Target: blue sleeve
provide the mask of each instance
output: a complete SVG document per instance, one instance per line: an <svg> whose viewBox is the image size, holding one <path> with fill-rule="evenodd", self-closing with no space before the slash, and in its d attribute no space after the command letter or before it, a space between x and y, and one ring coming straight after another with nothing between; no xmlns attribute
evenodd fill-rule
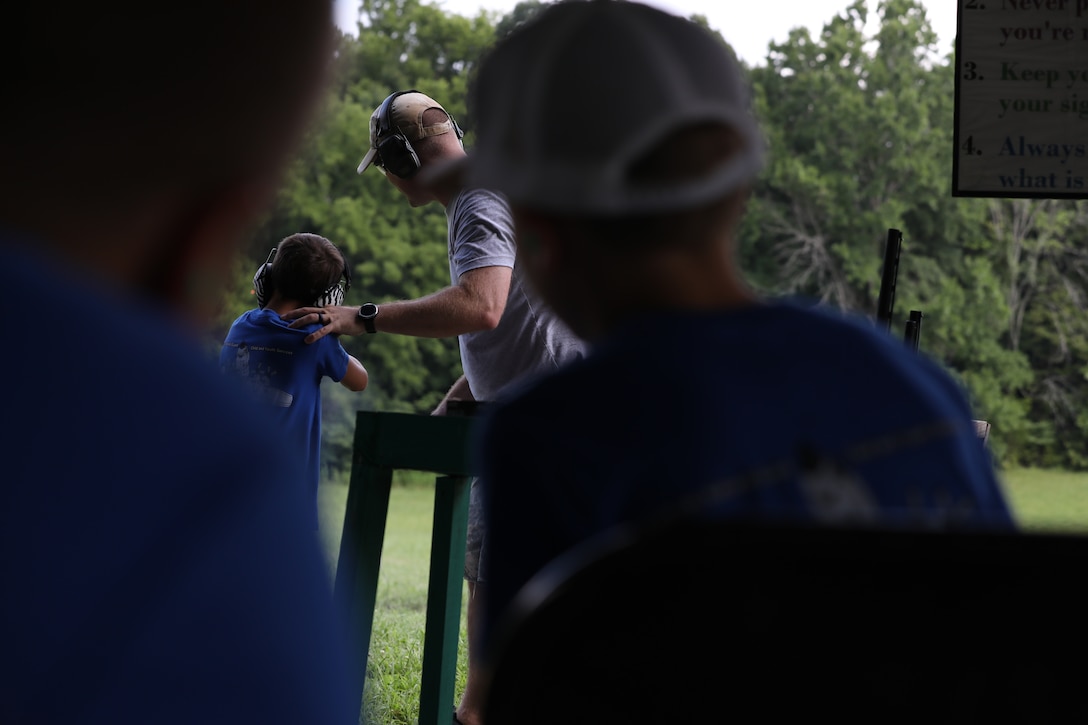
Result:
<svg viewBox="0 0 1088 725"><path fill-rule="evenodd" d="M319 340L317 344L321 345L321 352L319 358L319 375L328 377L336 382L340 382L343 378L347 371L349 355L343 347L339 339L331 335L327 335Z"/></svg>

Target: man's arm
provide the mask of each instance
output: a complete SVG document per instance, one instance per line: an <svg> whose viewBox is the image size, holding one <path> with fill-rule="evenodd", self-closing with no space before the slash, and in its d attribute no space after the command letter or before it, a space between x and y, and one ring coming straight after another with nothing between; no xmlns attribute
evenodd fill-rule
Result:
<svg viewBox="0 0 1088 725"><path fill-rule="evenodd" d="M374 323L377 331L421 337L454 337L465 333L493 329L497 326L504 310L509 291L512 269L504 266L487 266L465 272L459 279L458 283L417 299L382 303ZM359 307L305 307L289 311L281 316L292 321L292 329L326 320L326 325L307 336L305 343L312 343L331 333L357 335L366 333L362 321L357 318Z"/></svg>
<svg viewBox="0 0 1088 725"><path fill-rule="evenodd" d="M432 412L431 415L447 415L448 401L455 400L464 400L471 401L475 399L469 387L466 377L462 374L455 382L440 402Z"/></svg>

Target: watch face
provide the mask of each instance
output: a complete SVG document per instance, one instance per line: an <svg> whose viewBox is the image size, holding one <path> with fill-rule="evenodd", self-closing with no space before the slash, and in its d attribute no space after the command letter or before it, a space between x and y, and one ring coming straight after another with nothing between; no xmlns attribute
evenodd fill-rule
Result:
<svg viewBox="0 0 1088 725"><path fill-rule="evenodd" d="M375 321L378 311L378 306L373 303L366 303L361 305L358 313L358 317L361 321L367 333L377 333Z"/></svg>

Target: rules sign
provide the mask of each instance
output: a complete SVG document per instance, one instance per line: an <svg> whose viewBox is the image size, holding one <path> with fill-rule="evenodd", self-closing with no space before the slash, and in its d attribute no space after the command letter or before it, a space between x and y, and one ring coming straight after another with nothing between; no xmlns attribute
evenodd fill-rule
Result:
<svg viewBox="0 0 1088 725"><path fill-rule="evenodd" d="M1088 0L959 0L955 60L955 113L953 171L953 196L1045 198L1088 198Z"/></svg>

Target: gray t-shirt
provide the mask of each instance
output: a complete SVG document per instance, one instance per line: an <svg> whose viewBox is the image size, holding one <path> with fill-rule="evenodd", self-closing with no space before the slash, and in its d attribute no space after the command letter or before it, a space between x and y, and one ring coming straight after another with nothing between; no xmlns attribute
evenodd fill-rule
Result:
<svg viewBox="0 0 1088 725"><path fill-rule="evenodd" d="M509 385L529 375L552 372L560 365L584 354L585 345L531 290L515 265L516 245L512 218L504 197L497 193L480 189L463 190L447 207L448 237L451 283L456 284L461 275L473 269L490 266L505 266L513 269L508 300L499 324L494 330L462 334L459 338L462 366L474 398L481 401L492 401Z"/></svg>

